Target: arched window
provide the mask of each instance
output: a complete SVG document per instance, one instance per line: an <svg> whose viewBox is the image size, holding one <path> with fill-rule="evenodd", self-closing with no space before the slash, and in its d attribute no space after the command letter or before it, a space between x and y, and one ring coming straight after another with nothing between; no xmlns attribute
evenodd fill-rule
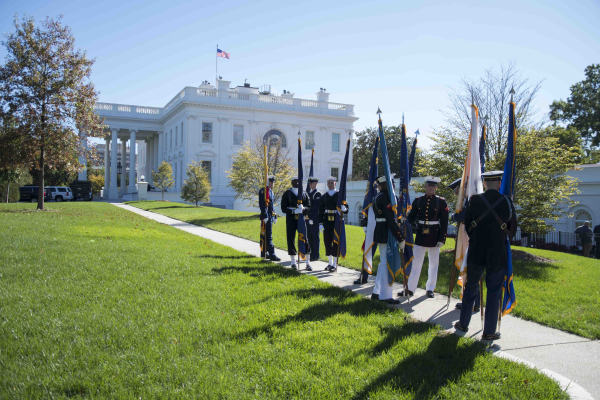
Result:
<svg viewBox="0 0 600 400"><path fill-rule="evenodd" d="M281 147L286 149L287 145L287 140L285 134L284 134L280 131L276 129L270 129L263 137L263 139L264 143L270 146L275 145L280 141L281 141Z"/></svg>
<svg viewBox="0 0 600 400"><path fill-rule="evenodd" d="M356 210L357 216L357 220L359 227L361 222L364 218L364 214L362 212L362 206L361 204L357 204L355 208Z"/></svg>

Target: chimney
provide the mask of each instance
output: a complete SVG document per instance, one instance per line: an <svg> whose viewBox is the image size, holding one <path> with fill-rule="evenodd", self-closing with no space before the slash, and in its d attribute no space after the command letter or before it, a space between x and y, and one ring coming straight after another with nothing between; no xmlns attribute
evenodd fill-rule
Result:
<svg viewBox="0 0 600 400"><path fill-rule="evenodd" d="M317 101L322 102L329 102L329 93L327 93L325 88L320 88L320 91L316 93L317 95Z"/></svg>

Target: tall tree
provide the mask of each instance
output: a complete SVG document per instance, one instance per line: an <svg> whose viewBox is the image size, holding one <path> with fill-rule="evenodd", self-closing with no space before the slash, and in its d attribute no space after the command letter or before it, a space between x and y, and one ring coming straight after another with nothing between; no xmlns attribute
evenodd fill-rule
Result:
<svg viewBox="0 0 600 400"><path fill-rule="evenodd" d="M583 140L586 149L591 147L600 145L600 64L593 64L585 68L585 74L586 78L582 81L577 83L570 88L571 94L566 101L561 100L557 100L552 103L550 107L550 119L555 122L562 122L567 124L567 127L576 129Z"/></svg>
<svg viewBox="0 0 600 400"><path fill-rule="evenodd" d="M482 77L473 79L463 78L458 87L449 90L450 109L444 113L449 124L444 128L466 140L469 136L471 124L471 104L475 104L479 110L480 123L487 125L486 152L486 157L492 157L497 153L504 154L506 150L509 105L511 97L510 91L514 88L515 93L513 98L516 104L516 127L529 126L542 127L544 118L537 118L538 111L534 106L533 100L541 88L542 81L531 83L528 78L523 77L513 61L506 64L501 64L498 70L491 68L485 71Z"/></svg>
<svg viewBox="0 0 600 400"><path fill-rule="evenodd" d="M19 143L13 156L28 167L39 171L38 181L41 194L44 186L45 168L72 172L80 169L79 156L84 154L84 133L89 137L102 136L102 120L93 110L98 95L90 80L92 60L88 59L86 53L76 48L70 28L61 24L61 18L55 19L48 18L37 28L32 17L24 17L21 22L15 17L14 24L15 32L8 34L2 43L7 49L6 64L0 67L0 119L10 132L5 137ZM44 210L43 196L39 196L37 209Z"/></svg>
<svg viewBox="0 0 600 400"><path fill-rule="evenodd" d="M195 162L191 164L187 165L187 170L186 172L187 176L181 189L181 197L185 202L195 203L196 207L198 207L198 202L208 202L211 189L211 185L207 171L199 164Z"/></svg>
<svg viewBox="0 0 600 400"><path fill-rule="evenodd" d="M162 199L164 202L164 191L174 186L174 182L172 168L170 164L165 161L162 161L158 168L157 172L152 171L152 177L155 187L161 190L162 195Z"/></svg>
<svg viewBox="0 0 600 400"><path fill-rule="evenodd" d="M243 147L234 157L231 170L227 171L230 181L228 185L236 192L235 198L250 201L249 205L258 206L258 192L264 185L264 145L267 145L267 160L269 175L275 175L276 181L273 191L274 197L273 201L277 203L287 188L291 179L296 173L296 164L290 157L290 151L293 146L289 146L283 147L280 139L272 137L266 140L266 141L256 136L252 142L246 142Z"/></svg>
<svg viewBox="0 0 600 400"><path fill-rule="evenodd" d="M352 180L366 180L368 177L373 149L373 146L378 135L378 127L373 127L356 133L352 151L353 160L352 167ZM400 149L401 147L401 126L383 126L390 163L391 172L399 176ZM421 149L417 146L415 158L415 165L419 165L421 161ZM409 149L412 145L414 138L410 137L407 139ZM379 162L379 171L383 171L383 165L380 157ZM414 176L418 176L416 171L416 167Z"/></svg>

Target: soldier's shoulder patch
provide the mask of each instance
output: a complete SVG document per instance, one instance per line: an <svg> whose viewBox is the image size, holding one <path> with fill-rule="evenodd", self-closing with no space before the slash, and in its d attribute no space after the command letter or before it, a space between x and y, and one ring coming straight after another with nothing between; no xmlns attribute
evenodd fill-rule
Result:
<svg viewBox="0 0 600 400"><path fill-rule="evenodd" d="M392 207L391 203L387 205L387 208L391 210L392 208Z"/></svg>
<svg viewBox="0 0 600 400"><path fill-rule="evenodd" d="M382 214L382 211L378 209L377 212L378 210L378 214Z"/></svg>

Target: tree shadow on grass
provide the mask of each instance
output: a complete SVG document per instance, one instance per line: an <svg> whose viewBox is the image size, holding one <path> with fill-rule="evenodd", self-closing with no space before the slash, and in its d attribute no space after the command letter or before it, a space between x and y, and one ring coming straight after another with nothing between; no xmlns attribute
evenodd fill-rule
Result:
<svg viewBox="0 0 600 400"><path fill-rule="evenodd" d="M187 221L192 224L200 226L205 226L213 224L231 223L235 223L247 221L252 220L259 221L259 215L253 215L249 216L230 217L232 216L203 219L195 219ZM259 227L257 224L257 231Z"/></svg>
<svg viewBox="0 0 600 400"><path fill-rule="evenodd" d="M550 275L550 272L555 271L561 268L560 265L552 263L543 263L531 261L521 261L517 260L513 262L513 272L515 277L535 280L544 281L549 281L553 280Z"/></svg>
<svg viewBox="0 0 600 400"><path fill-rule="evenodd" d="M371 393L375 394L382 389L391 390L399 390L414 393L414 399L428 399L435 398L438 391L449 383L457 381L465 373L473 369L476 358L485 353L485 346L479 342L463 343L459 349L458 345L461 338L456 335L442 333L432 339L425 352L414 354L404 359L394 367L379 376L371 383L353 397L353 399L360 399L369 398ZM394 342L400 339L403 333L401 327L396 333L392 332L390 341Z"/></svg>
<svg viewBox="0 0 600 400"><path fill-rule="evenodd" d="M250 255L243 255L229 256L225 256L210 254L201 254L203 255L198 255L195 257L200 258L205 258L226 259L254 259L257 257ZM260 260L256 262L260 262L263 260Z"/></svg>
<svg viewBox="0 0 600 400"><path fill-rule="evenodd" d="M301 277L301 274L293 270L283 268L277 265L269 265L261 260L255 260L256 266L230 266L212 269L212 273L222 275L240 273L244 273L256 278L262 278L270 275L274 275L283 278L292 278ZM256 258L251 256L249 257Z"/></svg>

